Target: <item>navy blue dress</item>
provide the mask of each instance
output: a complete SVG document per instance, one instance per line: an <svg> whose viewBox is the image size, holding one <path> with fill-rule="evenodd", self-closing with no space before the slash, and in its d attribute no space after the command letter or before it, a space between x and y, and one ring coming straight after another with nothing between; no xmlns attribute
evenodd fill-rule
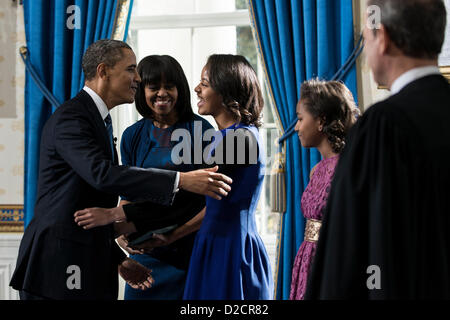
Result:
<svg viewBox="0 0 450 320"><path fill-rule="evenodd" d="M259 148L256 164L244 165L220 165L220 171L230 176L233 180L231 192L220 201L207 197L206 202L206 213L201 228L197 234L190 262L183 299L190 300L204 299L213 300L224 299L229 300L246 300L273 299L273 279L269 259L263 243L256 229L255 212L262 187L265 169L263 148L259 141L259 133L257 127L238 124L220 131L221 135L215 142L216 147L220 142L232 129L242 128L251 132ZM214 147L211 154L215 152ZM239 152L244 151L238 148Z"/></svg>
<svg viewBox="0 0 450 320"><path fill-rule="evenodd" d="M202 142L201 136L204 131L213 128L208 121L194 114L193 120L186 122L178 122L173 126L162 130L154 125L152 120L142 119L125 130L122 137L121 148L122 164L146 168L157 168L173 170L184 172L202 168L203 164L182 164L178 165L174 164L171 158L172 149L180 142L171 140L172 133L177 129L185 129L190 135L192 139L192 148L194 148L194 138L197 142ZM131 255L130 257L152 270L152 275L155 281L154 285L150 289L143 291L134 289L127 285L125 289L125 300L134 300L153 299L158 300L181 299L185 285L186 273L195 237L195 232L182 238L170 245L153 249L151 254ZM131 201L136 200L122 197L123 200Z"/></svg>

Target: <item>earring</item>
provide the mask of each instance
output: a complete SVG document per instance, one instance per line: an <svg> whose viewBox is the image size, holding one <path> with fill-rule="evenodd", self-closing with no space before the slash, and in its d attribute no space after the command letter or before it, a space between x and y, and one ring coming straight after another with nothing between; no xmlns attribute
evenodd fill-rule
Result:
<svg viewBox="0 0 450 320"><path fill-rule="evenodd" d="M319 132L322 132L323 128L322 126L319 126Z"/></svg>

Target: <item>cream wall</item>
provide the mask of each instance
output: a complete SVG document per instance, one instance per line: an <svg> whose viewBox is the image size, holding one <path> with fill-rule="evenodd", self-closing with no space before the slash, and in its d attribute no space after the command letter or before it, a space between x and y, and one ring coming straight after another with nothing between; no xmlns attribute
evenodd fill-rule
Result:
<svg viewBox="0 0 450 320"><path fill-rule="evenodd" d="M0 206L4 204L23 204L23 190L24 168L23 164L24 152L24 98L25 72L23 63L18 53L18 49L25 44L25 35L23 17L23 7L12 1L0 1Z"/></svg>
<svg viewBox="0 0 450 320"><path fill-rule="evenodd" d="M364 51L357 61L357 71L358 93L359 106L361 110L366 110L375 103L384 99L390 95L389 90L379 89L373 78L373 76L366 62L366 57ZM355 33L356 39L361 34L365 24L366 0L353 0Z"/></svg>
<svg viewBox="0 0 450 320"><path fill-rule="evenodd" d="M2 0L0 4L0 207L2 215L7 205L20 205L12 207L20 208L23 203L23 190L24 168L23 164L24 152L24 92L25 72L23 63L18 53L18 49L25 44L25 38L23 16L23 8L15 2ZM18 293L9 286L9 281L15 268L16 259L22 233L0 233L0 300L18 299ZM0 216L0 227L2 227L1 222L7 216Z"/></svg>

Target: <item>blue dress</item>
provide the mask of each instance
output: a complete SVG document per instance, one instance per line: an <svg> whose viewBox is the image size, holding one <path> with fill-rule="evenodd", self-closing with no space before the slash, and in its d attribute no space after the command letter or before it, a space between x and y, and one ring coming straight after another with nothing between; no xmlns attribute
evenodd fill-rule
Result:
<svg viewBox="0 0 450 320"><path fill-rule="evenodd" d="M265 172L263 149L259 141L259 133L256 127L239 124L220 131L219 140L231 132L227 129L235 129L242 128L250 131L258 145L259 150L256 164L246 165L221 166L221 171L233 178L232 191L220 201L207 197L206 202L206 213L201 228L198 232L195 241L190 262L183 299L190 300L257 300L261 299L268 300L273 298L273 279L269 259L263 243L256 229L255 212L262 187ZM216 147L221 141L215 141Z"/></svg>
<svg viewBox="0 0 450 320"><path fill-rule="evenodd" d="M201 168L202 164L196 165L196 163L175 165L172 160L171 155L172 149L180 142L171 140L172 133L177 129L184 129L191 134L193 148L195 140L200 141L203 147L205 143L201 139L202 132L213 128L209 122L199 116L195 115L191 121L179 122L165 130L155 127L152 120L142 119L126 129L123 134L121 144L122 164L147 168L159 168L185 172ZM131 255L130 257L152 270L152 275L155 281L154 285L150 289L143 291L134 289L126 284L125 291L125 300L172 300L181 299L183 294L187 270L195 237L195 232L182 238L170 245L153 249L151 254ZM136 200L122 197L122 199L130 201Z"/></svg>

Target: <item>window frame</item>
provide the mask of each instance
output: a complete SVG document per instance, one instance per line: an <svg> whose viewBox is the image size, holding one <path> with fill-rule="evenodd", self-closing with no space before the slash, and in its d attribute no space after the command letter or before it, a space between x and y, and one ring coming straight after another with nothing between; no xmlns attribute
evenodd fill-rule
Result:
<svg viewBox="0 0 450 320"><path fill-rule="evenodd" d="M180 14L172 15L138 16L135 16L131 19L129 29L132 31L136 30L136 31L144 29L168 29L191 28L213 27L228 26L250 26L251 24L248 10L236 10L231 12L205 13L197 13L178 15Z"/></svg>

